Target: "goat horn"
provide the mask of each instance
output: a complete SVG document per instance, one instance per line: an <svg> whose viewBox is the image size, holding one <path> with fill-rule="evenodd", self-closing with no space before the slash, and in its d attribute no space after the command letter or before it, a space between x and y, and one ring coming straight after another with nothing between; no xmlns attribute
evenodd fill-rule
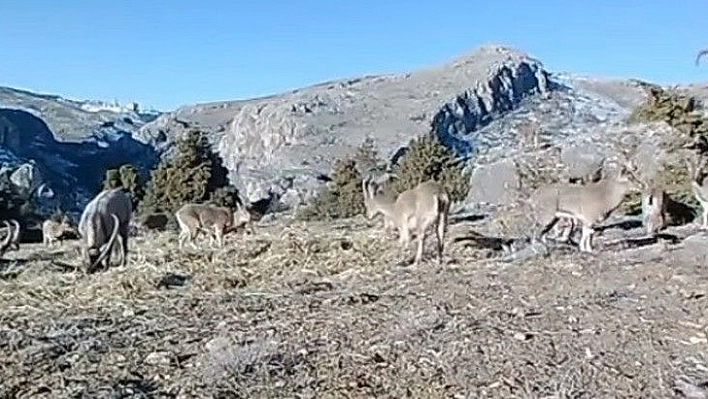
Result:
<svg viewBox="0 0 708 399"><path fill-rule="evenodd" d="M696 66L699 65L699 62L702 56L707 55L708 55L708 49L704 50L702 50L698 52L696 57L695 60L695 64Z"/></svg>
<svg viewBox="0 0 708 399"><path fill-rule="evenodd" d="M9 248L12 243L12 239L13 233L11 225L9 224L7 220L4 221L4 223L7 228L8 232L8 234L0 246L0 254L4 254L7 249Z"/></svg>
<svg viewBox="0 0 708 399"><path fill-rule="evenodd" d="M371 178L370 176L367 176L362 179L362 187L364 196L367 197L369 196L369 182Z"/></svg>
<svg viewBox="0 0 708 399"><path fill-rule="evenodd" d="M11 219L10 222L15 226L15 230L12 236L11 244L18 244L20 238L21 228L21 227L18 221L14 219Z"/></svg>

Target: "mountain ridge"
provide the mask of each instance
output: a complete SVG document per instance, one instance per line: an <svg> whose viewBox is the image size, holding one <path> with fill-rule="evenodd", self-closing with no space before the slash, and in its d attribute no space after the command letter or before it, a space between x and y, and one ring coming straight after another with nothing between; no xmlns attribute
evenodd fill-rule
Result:
<svg viewBox="0 0 708 399"><path fill-rule="evenodd" d="M145 172L154 162L140 147L152 148L155 154L164 154L177 137L195 129L205 130L230 171L231 179L252 202L276 192L288 208L305 202L324 184L320 176L329 174L334 160L352 152L366 137L371 137L382 156L391 158L414 137L432 129L442 141L476 165L510 156L520 151L518 133L530 122L537 123L548 139L558 145L614 124L621 124L633 107L646 97L639 80L596 77L566 72L547 71L540 60L515 47L486 44L443 63L406 72L374 74L329 80L283 92L253 98L186 104L166 112L141 114L138 107L90 112L79 105L95 103L89 100L65 104L61 96L41 94L31 99L31 93L19 90L11 97L7 88L0 88L0 108L19 107L45 120L56 140L91 144L108 150L122 140L135 148L141 159L124 159L142 164ZM681 86L702 99L708 98L708 87L695 85ZM97 168L116 167L105 163Z"/></svg>

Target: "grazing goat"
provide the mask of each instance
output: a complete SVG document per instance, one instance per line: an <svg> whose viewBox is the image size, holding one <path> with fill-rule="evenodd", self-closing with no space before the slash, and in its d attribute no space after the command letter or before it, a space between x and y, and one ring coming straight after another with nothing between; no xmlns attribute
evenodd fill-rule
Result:
<svg viewBox="0 0 708 399"><path fill-rule="evenodd" d="M45 220L42 225L43 244L46 246L50 246L58 241L62 243L64 233L70 233L74 232L78 233L77 229L71 225L68 217L64 216L61 221L57 221L50 219Z"/></svg>
<svg viewBox="0 0 708 399"><path fill-rule="evenodd" d="M110 256L117 236L119 236L121 253L120 262L121 266L127 265L129 231L132 215L132 203L130 197L120 188L115 188L102 191L87 204L80 218L79 229L83 242L83 253L84 261L87 265L87 271L92 271L100 264L104 267L108 267Z"/></svg>
<svg viewBox="0 0 708 399"><path fill-rule="evenodd" d="M229 207L221 207L210 204L205 204L187 203L180 208L175 214L180 229L179 238L179 248L183 248L185 242L189 240L192 246L196 248L194 240L201 230L209 233L211 246L215 240L219 247L223 247L224 242L223 239L224 235L248 224L251 218L249 212L240 203L234 213Z"/></svg>
<svg viewBox="0 0 708 399"><path fill-rule="evenodd" d="M19 224L15 219L10 219L11 223L16 228L14 232L11 225L7 220L3 221L8 232L6 237L0 244L0 256L4 255L10 247L19 248L19 246L17 242L19 238L21 229Z"/></svg>
<svg viewBox="0 0 708 399"><path fill-rule="evenodd" d="M375 182L370 176L362 181L362 186L367 219L372 219L380 213L384 216L386 225L395 227L399 234L399 246L403 255L408 248L411 240L411 232L416 234L418 242L414 265L418 265L422 258L424 241L427 230L432 226L436 228L438 262L442 264L443 260L444 239L450 205L449 195L441 184L431 180L420 183L412 189L404 191L395 198L378 194L377 190L380 184Z"/></svg>
<svg viewBox="0 0 708 399"><path fill-rule="evenodd" d="M541 232L542 237L562 218L573 219L576 223L580 223L582 230L579 246L581 251L592 252L591 242L595 226L606 219L621 203L629 192L642 189L643 185L639 179L633 174L633 168L628 163L624 168L620 168L615 175L607 176L600 181L583 185L558 185L550 193L548 198L553 214L553 219L547 223Z"/></svg>

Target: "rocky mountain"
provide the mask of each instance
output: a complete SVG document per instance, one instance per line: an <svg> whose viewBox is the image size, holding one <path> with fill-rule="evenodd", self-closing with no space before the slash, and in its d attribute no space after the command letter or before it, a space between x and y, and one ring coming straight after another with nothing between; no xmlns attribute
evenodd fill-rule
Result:
<svg viewBox="0 0 708 399"><path fill-rule="evenodd" d="M134 139L133 135L142 127L160 115L154 111L142 112L134 103L125 108L115 104L104 104L97 102L84 102L65 99L59 96L38 94L0 86L0 160L3 164L0 176L9 176L11 183L28 191L44 183L48 189L41 198L44 207L51 209L57 206L75 211L81 208L102 182L106 169L130 162L134 164L145 173L158 162L158 152L152 147Z"/></svg>
<svg viewBox="0 0 708 399"><path fill-rule="evenodd" d="M474 52L442 65L408 73L371 76L333 81L263 98L186 106L162 115L141 128L139 135L144 142L160 146L191 128L197 127L212 132L213 140L232 174L232 178L252 201L265 196L270 189L284 195L282 199L292 205L306 200L322 183L318 177L329 172L334 160L350 152L367 137L373 138L381 153L394 159L410 139L432 128L445 143L477 164L507 156L520 149L518 133L533 121L546 138L557 143L618 123L645 97L639 82L579 77L568 74L555 74L546 70L541 62L518 50L499 46L482 46Z"/></svg>
<svg viewBox="0 0 708 399"><path fill-rule="evenodd" d="M146 171L178 136L195 128L208 132L231 174L231 179L253 201L275 192L288 207L304 202L321 187L335 160L355 149L367 136L373 139L381 154L395 160L410 139L432 129L441 140L475 165L470 202L502 203L514 196L510 187L518 185L518 171L514 160L530 152L523 142L524 133L535 129L544 144L561 148L561 158L580 175L607 152L602 143L618 136L626 127L625 118L646 97L641 81L585 77L545 70L542 62L515 48L487 45L443 65L405 73L341 79L262 98L190 105L163 114L143 113L136 107L109 107L9 89L0 89L0 140L7 161L15 164L34 159L40 171L48 176L58 192L79 186L84 194L94 190L107 167L130 161ZM698 97L708 98L707 87L698 85L684 87Z"/></svg>

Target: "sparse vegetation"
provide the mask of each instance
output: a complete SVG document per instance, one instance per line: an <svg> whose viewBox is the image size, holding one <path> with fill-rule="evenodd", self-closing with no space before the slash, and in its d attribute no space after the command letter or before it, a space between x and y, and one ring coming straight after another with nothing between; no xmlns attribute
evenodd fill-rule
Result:
<svg viewBox="0 0 708 399"><path fill-rule="evenodd" d="M543 152L520 158L514 161L516 172L519 179L519 190L527 196L537 189L541 186L558 182L561 180L561 175L556 165L560 162L559 151L551 150L546 150Z"/></svg>
<svg viewBox="0 0 708 399"><path fill-rule="evenodd" d="M244 205L240 195L239 190L235 186L231 185L220 187L215 190L211 193L210 202L215 205L220 206L227 207L233 209L240 205Z"/></svg>
<svg viewBox="0 0 708 399"><path fill-rule="evenodd" d="M693 209L697 212L700 207L693 194L690 184L690 177L686 165L678 160L663 163L655 177L649 184L655 186L664 188L672 199L685 205ZM618 210L618 212L628 215L637 215L641 214L641 193L631 193L625 200Z"/></svg>
<svg viewBox="0 0 708 399"><path fill-rule="evenodd" d="M393 182L394 189L399 193L412 188L424 181L431 179L441 182L450 196L451 202L462 201L468 195L470 177L469 172L465 170L465 166L452 150L443 145L433 133L427 133L409 142L408 150L394 168L394 172L398 178Z"/></svg>
<svg viewBox="0 0 708 399"><path fill-rule="evenodd" d="M393 172L397 177L390 186L393 195L414 187L421 182L431 179L439 181L444 185L453 202L463 200L469 191L469 172L465 171L463 163L456 157L455 153L437 140L433 134L427 134L410 141L407 151L393 168ZM383 165L371 139L366 139L354 154L336 162L333 171L331 185L327 188L310 204L299 213L300 218L312 220L344 218L353 216L364 212L364 205L361 184L364 175L372 171L382 171Z"/></svg>
<svg viewBox="0 0 708 399"><path fill-rule="evenodd" d="M300 211L299 218L309 220L333 219L351 217L364 211L364 203L361 185L363 174L369 169L378 167L381 162L371 139L366 139L353 155L337 161L334 166L332 176L332 182L307 206Z"/></svg>
<svg viewBox="0 0 708 399"><path fill-rule="evenodd" d="M636 251L628 258L613 250L590 257L560 254L550 262L546 257L511 267L494 262L475 264L479 251L461 243L452 244L449 256L461 267L392 268L398 251L385 232L355 221L266 226L219 251L177 253L175 232L148 233L130 240L135 262L126 268L85 275L57 267L73 263L77 254L68 245L40 252L32 262L21 262L33 252L22 247L16 264L0 273L0 306L4 317L0 337L1 397L375 397L568 397L596 391L601 396L666 398L680 396L674 383L679 377L701 390L708 361L702 319L705 314L705 267L692 256L688 245L644 254L652 259L638 268ZM451 225L450 240L469 234L469 225Z"/></svg>
<svg viewBox="0 0 708 399"><path fill-rule="evenodd" d="M630 123L639 123L663 121L676 129L680 134L664 143L669 150L676 150L689 143L698 136L708 137L708 120L702 111L700 101L676 90L665 90L657 86L649 86L647 90L648 94L647 100L633 111L629 118Z"/></svg>
<svg viewBox="0 0 708 399"><path fill-rule="evenodd" d="M661 144L669 152L676 152L680 151L705 153L707 148L698 147L688 150L682 148L687 145L708 138L708 120L702 110L702 104L695 98L682 93L676 90L666 90L654 85L649 85L647 89L648 93L647 101L636 108L630 116L630 122L639 123L658 121L666 122L676 130L677 134L665 138ZM666 162L660 167L656 176L649 184L664 187L674 200L689 206L694 209L698 209L699 205L692 194L688 170L680 155ZM634 194L627 199L620 209L623 213L632 214L641 214L641 198L640 194Z"/></svg>
<svg viewBox="0 0 708 399"><path fill-rule="evenodd" d="M177 140L174 156L164 159L152 173L143 200L140 204L140 212L174 212L185 203L190 202L202 203L212 198L212 194L218 189L229 185L228 171L223 165L222 159L212 148L206 135L200 131L192 131Z"/></svg>
<svg viewBox="0 0 708 399"><path fill-rule="evenodd" d="M143 199L145 193L144 188L144 184L141 180L137 170L133 165L125 164L116 169L110 169L106 171L106 176L103 187L105 189L110 189L122 187L131 195L134 209L138 207L139 202Z"/></svg>

